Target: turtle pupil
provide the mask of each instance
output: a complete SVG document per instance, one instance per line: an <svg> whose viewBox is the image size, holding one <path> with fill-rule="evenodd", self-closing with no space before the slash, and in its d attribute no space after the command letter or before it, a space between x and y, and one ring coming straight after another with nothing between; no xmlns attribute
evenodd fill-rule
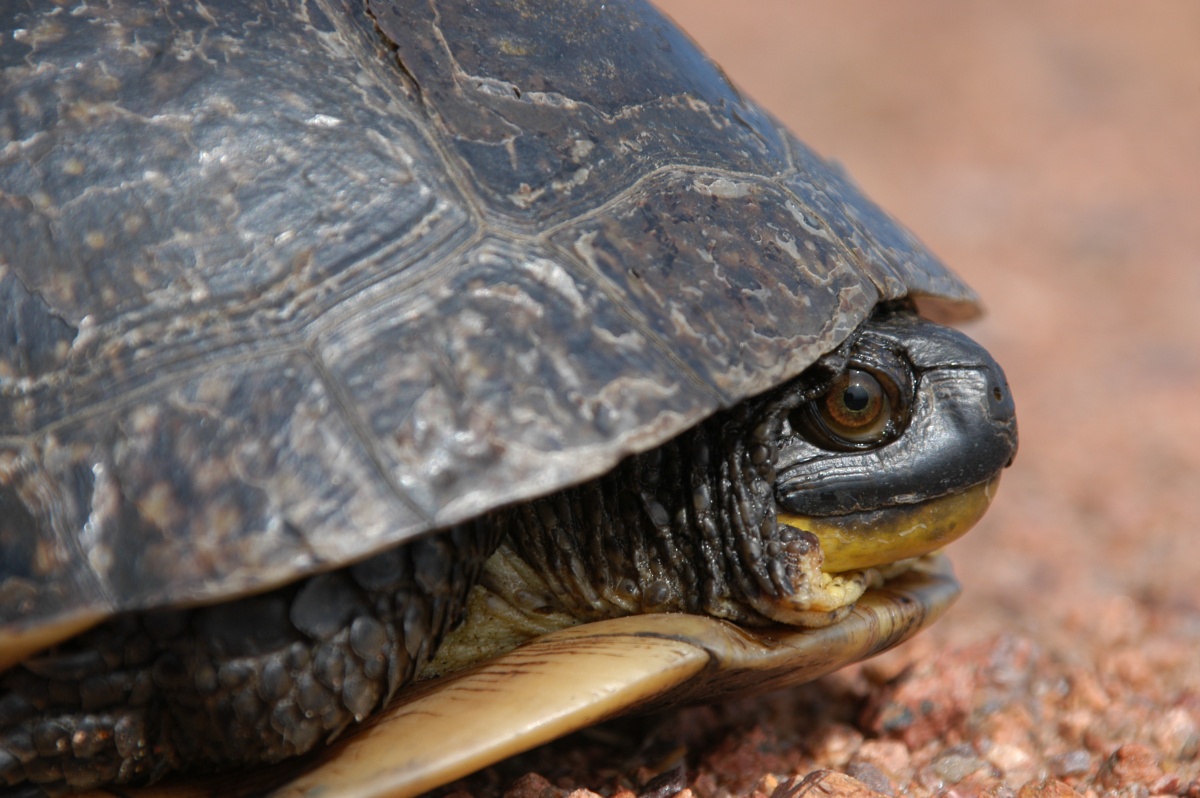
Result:
<svg viewBox="0 0 1200 798"><path fill-rule="evenodd" d="M845 389L842 396L842 402L847 409L852 412L860 412L864 410L869 406L871 399L871 394L865 387L859 384L852 384Z"/></svg>

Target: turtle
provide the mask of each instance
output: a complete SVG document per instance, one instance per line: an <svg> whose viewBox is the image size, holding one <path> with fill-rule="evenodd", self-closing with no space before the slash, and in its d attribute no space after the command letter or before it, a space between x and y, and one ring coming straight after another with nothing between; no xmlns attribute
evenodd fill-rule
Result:
<svg viewBox="0 0 1200 798"><path fill-rule="evenodd" d="M162 795L231 794L186 774L244 769L232 779L245 794L414 794L553 736L621 712L807 680L900 642L940 615L960 589L940 549L981 517L1017 447L1014 403L1002 369L982 347L945 324L979 312L976 293L852 183L741 93L666 16L641 0L85 0L74 5L8 4L0 44L0 616L0 787L77 791L178 778Z"/></svg>

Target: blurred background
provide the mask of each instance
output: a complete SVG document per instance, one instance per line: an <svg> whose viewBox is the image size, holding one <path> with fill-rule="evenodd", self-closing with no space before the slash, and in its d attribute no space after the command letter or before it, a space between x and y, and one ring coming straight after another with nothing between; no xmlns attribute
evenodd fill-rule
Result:
<svg viewBox="0 0 1200 798"><path fill-rule="evenodd" d="M734 82L822 155L840 161L870 197L900 219L980 292L988 315L965 326L1006 368L1017 403L1022 447L987 518L950 550L966 592L947 616L922 636L878 659L784 694L601 727L492 771L468 789L520 798L566 794L577 785L610 794L672 796L685 787L700 797L739 795L799 797L817 786L776 780L824 766L845 771L886 794L1016 796L1106 793L1200 795L1200 278L1200 4L1111 0L914 0L900 4L866 0L660 0L660 6L724 68Z"/></svg>

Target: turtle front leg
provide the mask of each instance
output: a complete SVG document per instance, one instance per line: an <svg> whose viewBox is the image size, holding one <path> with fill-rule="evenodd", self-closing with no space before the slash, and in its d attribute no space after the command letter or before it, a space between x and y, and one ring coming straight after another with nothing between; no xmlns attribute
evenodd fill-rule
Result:
<svg viewBox="0 0 1200 798"><path fill-rule="evenodd" d="M494 532L469 525L416 541L342 570L321 574L271 592L209 607L128 615L95 628L0 675L0 784L61 783L78 788L110 783L146 783L175 768L210 769L277 761L308 751L379 709L431 659L444 633L461 619L467 594L494 542Z"/></svg>

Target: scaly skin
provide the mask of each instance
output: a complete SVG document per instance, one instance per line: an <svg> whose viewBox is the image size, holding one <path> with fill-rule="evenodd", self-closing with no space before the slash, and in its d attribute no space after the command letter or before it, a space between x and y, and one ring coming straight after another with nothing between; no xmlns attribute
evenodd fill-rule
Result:
<svg viewBox="0 0 1200 798"><path fill-rule="evenodd" d="M274 761L303 753L378 709L430 659L444 633L460 620L465 596L495 543L493 531L468 525L425 538L344 569L320 575L270 592L210 607L130 615L107 622L42 655L0 675L0 783L65 783L73 787L152 781L171 769L228 767Z"/></svg>

